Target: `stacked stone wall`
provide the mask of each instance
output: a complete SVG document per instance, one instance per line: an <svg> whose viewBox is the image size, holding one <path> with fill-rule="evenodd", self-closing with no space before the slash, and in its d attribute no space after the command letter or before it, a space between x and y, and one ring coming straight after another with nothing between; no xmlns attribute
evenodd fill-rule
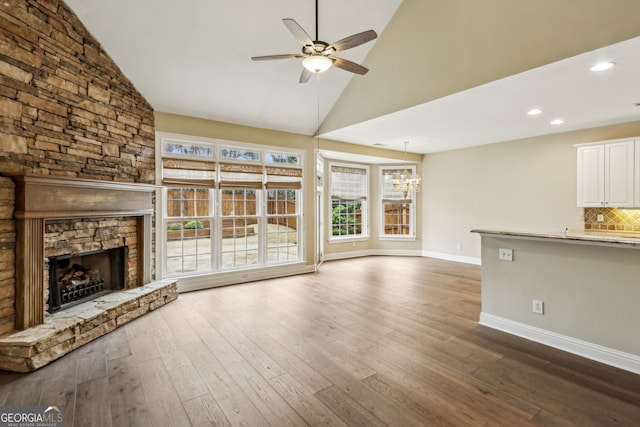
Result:
<svg viewBox="0 0 640 427"><path fill-rule="evenodd" d="M155 146L153 110L70 9L60 0L12 0L0 4L0 175L8 176L18 173L32 173L126 182L154 183L155 173ZM0 177L0 319L0 334L13 328L15 314L11 302L15 297L15 233L13 183L10 178Z"/></svg>

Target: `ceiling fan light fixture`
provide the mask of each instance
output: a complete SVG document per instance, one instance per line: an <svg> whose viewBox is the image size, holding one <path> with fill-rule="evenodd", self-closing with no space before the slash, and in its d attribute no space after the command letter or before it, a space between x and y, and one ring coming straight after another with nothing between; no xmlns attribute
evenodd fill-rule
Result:
<svg viewBox="0 0 640 427"><path fill-rule="evenodd" d="M311 72L316 73L321 73L329 69L333 65L333 61L328 57L321 54L313 54L303 59L302 63L305 69Z"/></svg>

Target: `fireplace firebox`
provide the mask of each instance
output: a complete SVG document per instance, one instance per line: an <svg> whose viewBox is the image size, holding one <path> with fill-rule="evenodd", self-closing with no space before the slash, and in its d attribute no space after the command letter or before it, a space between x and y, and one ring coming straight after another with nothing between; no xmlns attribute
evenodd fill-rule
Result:
<svg viewBox="0 0 640 427"><path fill-rule="evenodd" d="M125 273L126 247L118 247L112 249L75 254L49 257L49 292L48 311L52 313L95 298L125 287Z"/></svg>

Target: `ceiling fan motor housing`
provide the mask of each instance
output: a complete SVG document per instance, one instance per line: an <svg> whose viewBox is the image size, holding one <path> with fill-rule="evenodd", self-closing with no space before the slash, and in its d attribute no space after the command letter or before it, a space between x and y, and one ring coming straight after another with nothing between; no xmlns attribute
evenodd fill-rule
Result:
<svg viewBox="0 0 640 427"><path fill-rule="evenodd" d="M313 41L314 45L310 46L306 45L302 47L302 52L306 55L310 55L318 53L324 53L326 48L330 45L329 44L323 41Z"/></svg>

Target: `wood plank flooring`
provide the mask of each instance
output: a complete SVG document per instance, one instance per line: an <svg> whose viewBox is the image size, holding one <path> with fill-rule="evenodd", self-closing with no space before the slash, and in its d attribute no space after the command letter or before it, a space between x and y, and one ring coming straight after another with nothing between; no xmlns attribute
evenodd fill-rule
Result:
<svg viewBox="0 0 640 427"><path fill-rule="evenodd" d="M179 299L101 338L32 374L0 372L0 405L64 405L66 426L396 426L640 426L640 376L610 367L477 325L480 308L480 269L476 266L425 258L369 257L325 263L317 273L182 294Z"/></svg>

